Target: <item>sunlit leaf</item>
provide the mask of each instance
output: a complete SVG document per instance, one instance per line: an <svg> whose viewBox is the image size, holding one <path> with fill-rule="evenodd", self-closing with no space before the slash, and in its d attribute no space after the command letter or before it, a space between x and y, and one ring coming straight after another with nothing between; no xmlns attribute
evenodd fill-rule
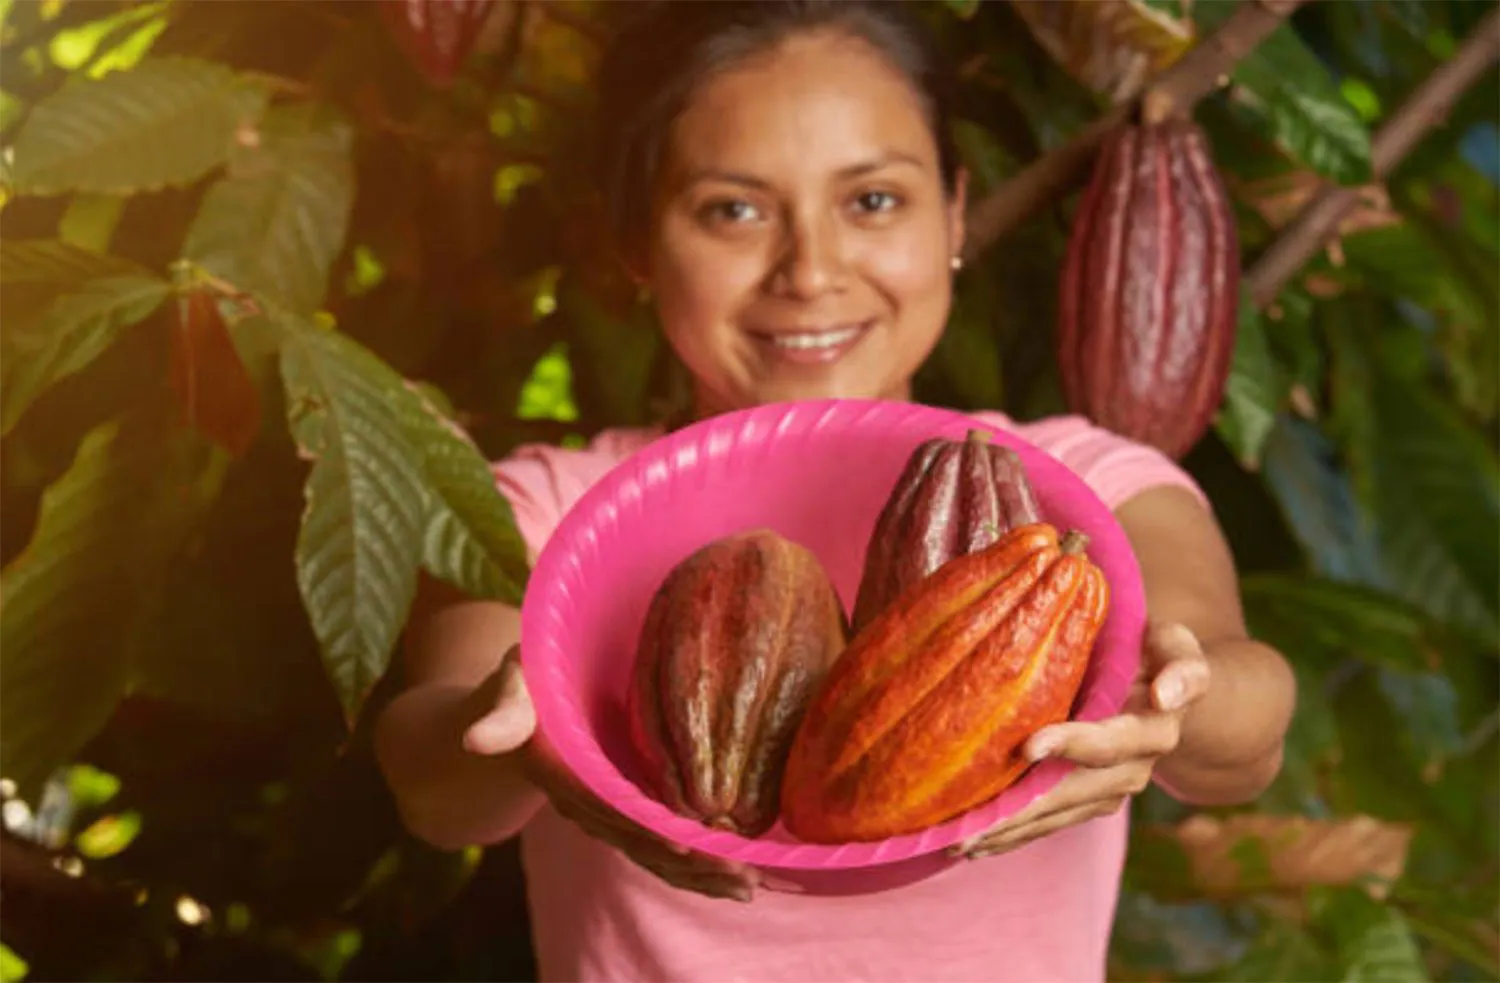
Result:
<svg viewBox="0 0 1500 983"><path fill-rule="evenodd" d="M177 56L148 59L134 68L99 79L76 78L35 106L16 139L13 178L18 192L34 194L54 194L70 191L125 194L190 183L227 161L238 129L254 123L264 105L265 93L260 87L246 83L230 69L218 63Z"/></svg>
<svg viewBox="0 0 1500 983"><path fill-rule="evenodd" d="M423 394L414 387L408 387L406 398L399 400L401 416L412 444L420 449L431 496L423 552L423 564L430 572L475 596L499 599L519 606L529 571L526 546L517 530L511 508L497 488L490 468L470 439Z"/></svg>
<svg viewBox="0 0 1500 983"><path fill-rule="evenodd" d="M1324 820L1246 812L1221 819L1199 814L1164 833L1175 837L1189 858L1196 883L1205 893L1221 896L1268 891L1296 893L1316 885L1366 885L1383 895L1402 874L1415 828L1410 825L1384 822L1365 815ZM1254 855L1256 859L1248 865L1243 858ZM1254 845L1254 852L1245 849L1246 842Z"/></svg>
<svg viewBox="0 0 1500 983"><path fill-rule="evenodd" d="M353 134L347 123L322 106L303 104L269 111L256 133L254 145L235 152L228 174L209 190L187 236L184 255L239 288L296 311L310 313L322 302L331 265L343 245L354 195L351 150Z"/></svg>
<svg viewBox="0 0 1500 983"><path fill-rule="evenodd" d="M1340 184L1359 184L1371 179L1370 134L1358 112L1345 98L1327 68L1289 25L1281 25L1235 65L1231 78L1237 87L1234 96L1265 136L1320 175ZM1194 3L1192 15L1205 35L1219 26L1238 5L1229 3Z"/></svg>
<svg viewBox="0 0 1500 983"><path fill-rule="evenodd" d="M9 432L29 406L54 383L83 369L115 341L121 331L145 319L164 302L170 292L170 284L129 261L97 254L54 240L30 240L0 245L0 286L5 292L5 315L0 333L0 375L4 391L0 398L0 432Z"/></svg>
<svg viewBox="0 0 1500 983"><path fill-rule="evenodd" d="M305 487L306 507L296 550L297 581L314 630L322 645L325 667L349 719L354 719L375 681L385 672L399 631L415 593L417 572L423 549L423 521L427 508L420 450L414 446L388 394L402 386L399 378L380 360L344 336L290 316L283 316L282 373L287 391L288 422L301 453L314 462Z"/></svg>
<svg viewBox="0 0 1500 983"><path fill-rule="evenodd" d="M1177 60L1196 40L1192 21L1171 17L1144 0L1092 0L1086 4L1070 0L1018 0L1011 5L1039 43L1082 84L1119 102L1137 95L1146 80Z"/></svg>
<svg viewBox="0 0 1500 983"><path fill-rule="evenodd" d="M45 492L38 525L25 550L0 574L0 738L1 772L34 801L49 773L69 760L105 723L127 684L128 638L140 613L152 572L168 537L168 518L180 500L170 480L169 443L150 429L109 422L87 434L69 471Z"/></svg>

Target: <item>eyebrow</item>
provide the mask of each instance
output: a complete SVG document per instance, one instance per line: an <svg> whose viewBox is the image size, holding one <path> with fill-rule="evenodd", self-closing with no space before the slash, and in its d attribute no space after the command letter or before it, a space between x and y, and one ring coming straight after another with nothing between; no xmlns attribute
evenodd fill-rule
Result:
<svg viewBox="0 0 1500 983"><path fill-rule="evenodd" d="M900 151L891 151L874 158L846 166L837 172L837 176L842 179L862 176L893 165L903 164L920 168L925 166L925 162L913 155ZM703 181L720 181L761 189L769 188L768 182L745 173L714 168L706 168L689 172L682 185L691 186Z"/></svg>

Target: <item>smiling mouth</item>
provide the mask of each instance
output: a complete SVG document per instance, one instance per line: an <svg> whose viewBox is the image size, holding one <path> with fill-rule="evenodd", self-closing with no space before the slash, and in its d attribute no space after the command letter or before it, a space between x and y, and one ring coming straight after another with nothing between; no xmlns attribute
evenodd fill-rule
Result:
<svg viewBox="0 0 1500 983"><path fill-rule="evenodd" d="M812 352L832 350L852 342L871 326L873 322L867 321L832 329L806 331L754 332L756 336L779 349L794 352Z"/></svg>

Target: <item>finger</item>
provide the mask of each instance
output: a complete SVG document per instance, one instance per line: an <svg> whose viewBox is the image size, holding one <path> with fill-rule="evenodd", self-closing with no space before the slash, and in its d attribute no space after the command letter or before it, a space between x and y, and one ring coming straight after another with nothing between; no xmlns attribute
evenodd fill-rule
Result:
<svg viewBox="0 0 1500 983"><path fill-rule="evenodd" d="M465 731L463 745L472 753L490 755L513 751L525 744L535 732L537 723L534 707L527 691L518 656L518 647L513 647L506 655L497 669L476 692L475 699L479 706L479 716Z"/></svg>
<svg viewBox="0 0 1500 983"><path fill-rule="evenodd" d="M980 859L1013 850L1065 828L1085 822L1114 814L1126 805L1127 798L1122 796L1103 800L1098 800L1057 812L1020 827L993 833L984 837L964 854L968 859Z"/></svg>
<svg viewBox="0 0 1500 983"><path fill-rule="evenodd" d="M1200 657L1195 659L1184 659L1169 664L1157 674L1152 683L1151 694L1153 707L1163 712L1180 712L1207 693L1210 680L1210 670L1206 661Z"/></svg>
<svg viewBox="0 0 1500 983"><path fill-rule="evenodd" d="M1192 631L1180 623L1165 623L1152 626L1148 633L1146 651L1152 682L1151 690L1153 706L1166 711L1176 710L1186 706L1205 691L1208 683L1209 666L1198 639Z"/></svg>
<svg viewBox="0 0 1500 983"><path fill-rule="evenodd" d="M1142 762L1132 762L1109 768L1075 770L1066 775L1057 785L1015 815L951 849L950 853L965 855L984 841L1009 835L1018 830L1089 804L1130 794L1139 790L1149 781L1151 770L1149 764Z"/></svg>
<svg viewBox="0 0 1500 983"><path fill-rule="evenodd" d="M747 902L753 900L755 884L749 879L742 876L677 867L669 864L659 864L652 861L631 857L632 861L655 876L676 887L716 898Z"/></svg>
<svg viewBox="0 0 1500 983"><path fill-rule="evenodd" d="M1071 722L1053 725L1040 730L1027 741L1026 752L1034 761L1049 757L1067 760L1089 768L1105 768L1141 757L1165 755L1177 746L1180 733L1179 719L1174 715L1156 714L1127 714L1096 722Z"/></svg>

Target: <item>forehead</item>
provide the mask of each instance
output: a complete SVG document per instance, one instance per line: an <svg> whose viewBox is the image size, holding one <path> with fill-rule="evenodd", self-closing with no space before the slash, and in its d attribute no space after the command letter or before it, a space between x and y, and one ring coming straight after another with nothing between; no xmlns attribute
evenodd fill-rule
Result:
<svg viewBox="0 0 1500 983"><path fill-rule="evenodd" d="M727 167L761 176L834 170L895 150L936 165L936 148L919 96L905 77L865 41L831 31L793 38L715 74L700 83L673 128L668 148L668 162L676 173L701 167Z"/></svg>

